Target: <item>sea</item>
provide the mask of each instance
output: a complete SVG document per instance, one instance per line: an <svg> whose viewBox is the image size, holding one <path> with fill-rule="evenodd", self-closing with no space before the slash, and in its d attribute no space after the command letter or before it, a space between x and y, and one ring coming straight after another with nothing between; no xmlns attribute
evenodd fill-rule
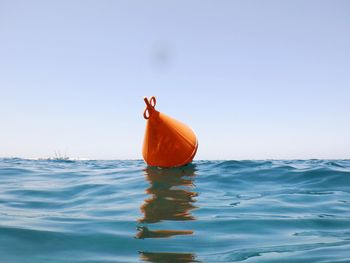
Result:
<svg viewBox="0 0 350 263"><path fill-rule="evenodd" d="M141 160L64 160L60 159L30 160L15 158L1 158L0 163L0 262L176 262L330 262L350 262L350 160L249 160L197 161L180 168L164 169L148 166Z"/></svg>

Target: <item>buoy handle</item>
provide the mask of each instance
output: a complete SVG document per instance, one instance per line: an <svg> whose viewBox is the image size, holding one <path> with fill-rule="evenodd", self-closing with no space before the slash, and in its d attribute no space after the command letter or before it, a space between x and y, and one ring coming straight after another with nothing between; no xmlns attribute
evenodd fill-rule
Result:
<svg viewBox="0 0 350 263"><path fill-rule="evenodd" d="M152 96L149 101L147 97L144 97L144 100L146 104L146 108L145 109L143 115L145 119L149 119L149 118L155 109L156 102L156 98L153 96Z"/></svg>

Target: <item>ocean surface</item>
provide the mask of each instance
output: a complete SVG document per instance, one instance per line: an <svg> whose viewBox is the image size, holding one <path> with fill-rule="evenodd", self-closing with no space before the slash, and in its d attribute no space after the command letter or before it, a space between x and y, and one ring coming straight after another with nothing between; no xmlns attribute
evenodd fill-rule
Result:
<svg viewBox="0 0 350 263"><path fill-rule="evenodd" d="M220 161L197 161L185 167L173 169L148 168L143 161L104 161L30 160L8 158L0 160L0 262L247 262L350 262L350 160Z"/></svg>

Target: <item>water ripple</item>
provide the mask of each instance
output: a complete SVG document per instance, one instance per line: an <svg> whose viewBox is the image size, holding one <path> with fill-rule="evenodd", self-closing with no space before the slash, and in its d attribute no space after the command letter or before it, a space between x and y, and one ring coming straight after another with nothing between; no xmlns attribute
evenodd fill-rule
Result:
<svg viewBox="0 0 350 263"><path fill-rule="evenodd" d="M288 160L198 161L191 165L174 169L147 168L141 160L110 161L98 160L28 160L17 158L2 158L0 162L0 262L222 262L350 262L350 160Z"/></svg>

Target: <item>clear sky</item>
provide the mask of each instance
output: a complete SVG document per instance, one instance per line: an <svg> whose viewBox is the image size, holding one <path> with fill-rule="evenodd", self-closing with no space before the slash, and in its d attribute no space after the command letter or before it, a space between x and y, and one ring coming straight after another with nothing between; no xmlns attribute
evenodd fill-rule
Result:
<svg viewBox="0 0 350 263"><path fill-rule="evenodd" d="M295 0L285 1L206 1L200 0L148 1L60 0L54 1L0 0L0 157L16 156L28 158L53 157L56 151L74 158L121 159L140 158L145 124L142 114L144 107L143 96L156 95L157 109L190 125L197 133L199 141L198 159L337 158L350 158L350 1Z"/></svg>

